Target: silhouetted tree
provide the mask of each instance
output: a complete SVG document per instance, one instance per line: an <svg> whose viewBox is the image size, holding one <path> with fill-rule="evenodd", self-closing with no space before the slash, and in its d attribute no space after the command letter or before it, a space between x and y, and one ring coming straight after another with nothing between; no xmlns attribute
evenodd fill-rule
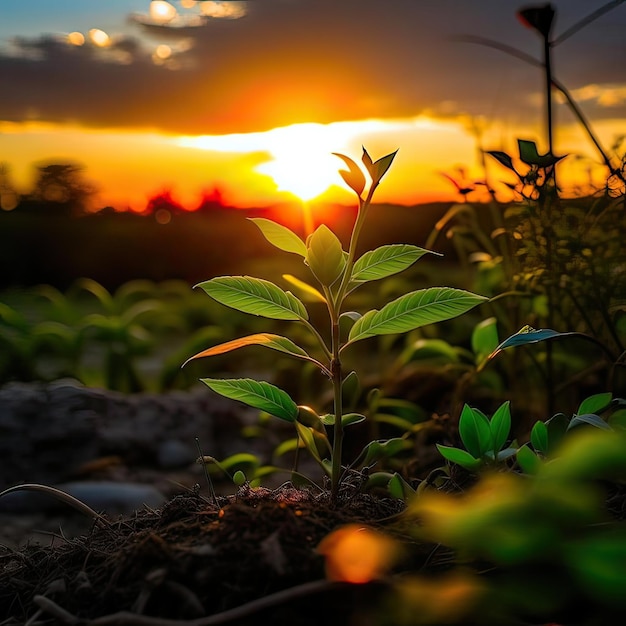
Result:
<svg viewBox="0 0 626 626"><path fill-rule="evenodd" d="M217 184L211 189L203 189L200 201L196 210L202 212L209 212L225 208L225 197L221 188Z"/></svg>
<svg viewBox="0 0 626 626"><path fill-rule="evenodd" d="M0 210L9 211L13 210L18 206L20 198L11 181L10 176L10 166L5 163L0 163Z"/></svg>
<svg viewBox="0 0 626 626"><path fill-rule="evenodd" d="M31 198L42 212L62 216L77 216L85 214L89 197L95 193L95 188L83 178L83 166L67 163L57 163L38 167L38 175Z"/></svg>
<svg viewBox="0 0 626 626"><path fill-rule="evenodd" d="M165 189L150 197L146 206L145 213L149 215L155 214L160 210L168 211L171 214L175 214L182 213L186 211L182 204L173 198L171 189Z"/></svg>

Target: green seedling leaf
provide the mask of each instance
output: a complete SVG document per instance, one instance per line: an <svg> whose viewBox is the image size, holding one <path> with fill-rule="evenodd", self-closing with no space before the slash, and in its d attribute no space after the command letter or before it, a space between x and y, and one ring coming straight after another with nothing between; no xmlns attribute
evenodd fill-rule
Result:
<svg viewBox="0 0 626 626"><path fill-rule="evenodd" d="M475 326L471 338L471 344L472 350L475 356L475 361L477 365L488 359L491 354L497 349L499 341L497 327L497 321L495 316L484 320Z"/></svg>
<svg viewBox="0 0 626 626"><path fill-rule="evenodd" d="M513 165L512 159L507 153L500 151L488 151L485 153L496 159L500 163L510 170L517 173Z"/></svg>
<svg viewBox="0 0 626 626"><path fill-rule="evenodd" d="M523 140L518 140L520 159L522 161L528 165L535 165L542 168L553 166L559 161L565 157L563 156L558 157L549 153L549 152L544 155L539 155L535 142Z"/></svg>
<svg viewBox="0 0 626 626"><path fill-rule="evenodd" d="M517 462L524 473L531 475L535 475L539 470L541 468L542 462L535 452L532 451L528 445L524 445L517 450Z"/></svg>
<svg viewBox="0 0 626 626"><path fill-rule="evenodd" d="M612 429L599 415L592 414L575 415L570 422L568 429L569 430L578 426L585 424L591 425L598 428L611 431Z"/></svg>
<svg viewBox="0 0 626 626"><path fill-rule="evenodd" d="M506 401L495 412L490 422L490 429L493 442L493 450L496 455L502 449L509 436L511 425L510 402Z"/></svg>
<svg viewBox="0 0 626 626"><path fill-rule="evenodd" d="M366 445L358 456L355 463L363 467L367 467L372 465L384 458L392 457L404 450L411 447L411 443L402 438L394 438L387 440L375 440Z"/></svg>
<svg viewBox="0 0 626 626"><path fill-rule="evenodd" d="M473 409L467 405L464 405L459 421L459 433L462 441L470 454L475 458L479 459L489 451L493 450L493 440L489 421L483 413L476 409Z"/></svg>
<svg viewBox="0 0 626 626"><path fill-rule="evenodd" d="M549 433L548 428L544 422L538 420L534 425L531 431L531 443L536 451L540 452L543 454L547 454L549 445Z"/></svg>
<svg viewBox="0 0 626 626"><path fill-rule="evenodd" d="M244 485L247 481L247 480L246 476L244 472L240 470L238 470L234 473L233 478L233 482L236 486L240 487Z"/></svg>
<svg viewBox="0 0 626 626"><path fill-rule="evenodd" d="M391 165L398 151L397 150L381 158L374 162L372 160L365 148L363 148L363 153L362 160L372 179L373 185L378 185L378 184Z"/></svg>
<svg viewBox="0 0 626 626"><path fill-rule="evenodd" d="M225 397L238 401L289 422L295 422L298 416L298 407L287 393L275 386L267 382L250 379L215 379L208 378L200 380L215 392Z"/></svg>
<svg viewBox="0 0 626 626"><path fill-rule="evenodd" d="M473 457L470 453L464 450L439 444L435 445L444 458L450 462L454 463L470 471L474 471L482 465L482 460Z"/></svg>
<svg viewBox="0 0 626 626"><path fill-rule="evenodd" d="M388 491L391 496L397 499L406 501L408 499L416 495L416 490L412 488L406 480L405 481L399 473L395 473L388 483L387 486Z"/></svg>
<svg viewBox="0 0 626 626"><path fill-rule="evenodd" d="M253 473L261 465L261 461L256 455L249 453L239 453L231 455L222 461L212 460L222 471L228 475L230 475L239 470Z"/></svg>
<svg viewBox="0 0 626 626"><path fill-rule="evenodd" d="M342 159L348 167L348 171L344 170L339 170L339 173L342 177L345 183L360 197L365 187L366 182L364 174L355 162L351 158L339 153L332 153L336 156Z"/></svg>
<svg viewBox="0 0 626 626"><path fill-rule="evenodd" d="M322 433L326 433L322 422L322 418L311 407L304 405L299 405L298 408L299 412L298 417L298 422L306 426L314 429Z"/></svg>
<svg viewBox="0 0 626 626"><path fill-rule="evenodd" d="M307 240L307 249L306 262L318 281L325 287L330 287L342 274L346 264L346 260L341 243L337 237L326 225L322 224L316 230Z"/></svg>
<svg viewBox="0 0 626 626"><path fill-rule="evenodd" d="M275 448L273 452L273 457L280 457L287 453L294 451L300 447L304 447L304 444L300 438L292 438L284 441Z"/></svg>
<svg viewBox="0 0 626 626"><path fill-rule="evenodd" d="M358 320L352 328L349 335L349 343L378 335L402 333L418 328L425 325L446 320L457 316L484 302L487 298L463 290L444 287L433 287L408 293L385 305L380 311L376 310L369 311Z"/></svg>
<svg viewBox="0 0 626 626"><path fill-rule="evenodd" d="M342 393L344 405L344 409L350 409L356 406L361 393L361 387L359 378L355 371L350 371L345 377L342 382Z"/></svg>
<svg viewBox="0 0 626 626"><path fill-rule="evenodd" d="M611 414L608 419L608 422L611 428L618 430L626 431L626 409L620 409Z"/></svg>
<svg viewBox="0 0 626 626"><path fill-rule="evenodd" d="M223 354L244 347L256 345L266 347L315 364L323 371L327 373L327 368L317 360L311 357L301 348L294 343L289 339L285 337L268 333L261 333L244 337L223 343L203 351L189 358L183 365L183 367L190 361L195 359Z"/></svg>
<svg viewBox="0 0 626 626"><path fill-rule="evenodd" d="M509 447L502 450L498 451L495 456L495 460L499 462L503 461L513 456L517 453L518 447Z"/></svg>
<svg viewBox="0 0 626 626"><path fill-rule="evenodd" d="M330 456L331 450L328 438L317 431L302 424L296 421L296 426L298 434L307 449L316 461L325 468L322 460Z"/></svg>
<svg viewBox="0 0 626 626"><path fill-rule="evenodd" d="M366 416L358 413L347 413L342 415L342 423L344 427L354 424L359 423L366 420ZM327 426L334 426L336 418L334 414L327 414L321 417L322 423Z"/></svg>
<svg viewBox="0 0 626 626"><path fill-rule="evenodd" d="M584 414L598 414L608 407L612 400L612 393L607 392L605 393L595 394L583 400L580 404L576 413L579 415Z"/></svg>
<svg viewBox="0 0 626 626"><path fill-rule="evenodd" d="M559 332L549 329L541 329L537 330L530 326L526 325L516 333L508 338L498 345L496 349L488 356L490 360L503 350L512 347L520 346L552 339L560 337L570 336L577 333L565 332Z"/></svg>
<svg viewBox="0 0 626 626"><path fill-rule="evenodd" d="M442 339L434 338L432 339L419 339L403 350L397 360L398 366L421 361L433 365L438 365L459 362L459 355L458 350Z"/></svg>
<svg viewBox="0 0 626 626"><path fill-rule="evenodd" d="M284 251L306 257L307 250L304 242L292 231L284 226L266 218L247 218L251 221L260 229L266 240L277 248Z"/></svg>
<svg viewBox="0 0 626 626"><path fill-rule="evenodd" d="M308 320L308 314L302 302L289 292L284 291L270 281L246 276L225 276L214 278L196 285L204 290L208 295L221 304L246 313L278 320Z"/></svg>
<svg viewBox="0 0 626 626"><path fill-rule="evenodd" d="M551 452L558 447L565 436L569 426L570 420L567 416L562 413L557 413L545 422L548 432L548 450L545 452Z"/></svg>
<svg viewBox="0 0 626 626"><path fill-rule="evenodd" d="M318 302L327 303L326 299L319 290L294 276L289 274L283 274L282 278L296 288L301 294L304 300L312 302Z"/></svg>
<svg viewBox="0 0 626 626"><path fill-rule="evenodd" d="M382 279L405 270L423 256L431 251L413 245L403 244L396 244L382 246L372 251L367 252L355 262L352 273L351 280L355 282L362 282Z"/></svg>

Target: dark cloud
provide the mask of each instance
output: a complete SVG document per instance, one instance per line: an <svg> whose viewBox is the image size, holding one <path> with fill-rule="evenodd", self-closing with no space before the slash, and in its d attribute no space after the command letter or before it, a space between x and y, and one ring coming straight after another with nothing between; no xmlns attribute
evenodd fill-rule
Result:
<svg viewBox="0 0 626 626"><path fill-rule="evenodd" d="M105 50L88 45L75 47L49 37L15 42L16 53L0 55L0 84L4 85L0 106L0 119L18 121L28 117L51 121L75 121L92 126L140 126L178 133L222 133L261 130L284 124L309 121L326 122L367 117L400 117L427 111L444 114L469 113L507 117L510 122L538 112L531 96L541 91L541 71L488 47L455 40L456 35L470 34L507 43L539 59L541 49L539 36L521 25L514 14L521 4L513 0L259 0L248 3L249 15L239 20L206 19L200 26L173 29L137 23L137 39L121 39ZM609 13L555 48L555 69L560 80L573 90L592 84L626 85L626 41L623 36L626 19L626 5ZM601 1L565 0L554 2L558 12L555 30L558 34L605 2ZM153 42L190 40L194 45L161 65L154 65L150 51L139 40L147 35ZM585 100L585 111L593 117L624 115L625 105L613 99L610 107L598 97Z"/></svg>

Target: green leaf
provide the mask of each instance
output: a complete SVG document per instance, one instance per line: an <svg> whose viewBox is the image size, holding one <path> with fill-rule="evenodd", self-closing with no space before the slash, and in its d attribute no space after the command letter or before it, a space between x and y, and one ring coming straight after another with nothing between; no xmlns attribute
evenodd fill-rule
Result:
<svg viewBox="0 0 626 626"><path fill-rule="evenodd" d="M487 298L462 290L444 287L434 287L408 293L385 305L380 311L376 310L369 311L354 324L349 335L349 343L379 335L401 333L415 329L425 325L438 322L452 318L466 312L480 303L484 302Z"/></svg>
<svg viewBox="0 0 626 626"><path fill-rule="evenodd" d="M531 442L535 450L544 454L548 452L549 441L548 428L544 422L538 420L534 425L531 431Z"/></svg>
<svg viewBox="0 0 626 626"><path fill-rule="evenodd" d="M305 301L318 302L326 303L326 298L322 295L320 291L307 283L290 274L283 274L282 277L299 291Z"/></svg>
<svg viewBox="0 0 626 626"><path fill-rule="evenodd" d="M612 400L612 393L608 392L591 395L581 402L576 413L579 415L584 414L598 414L608 407Z"/></svg>
<svg viewBox="0 0 626 626"><path fill-rule="evenodd" d="M357 405L362 390L360 383L359 378L355 371L350 371L344 378L341 384L344 408L344 409L351 409Z"/></svg>
<svg viewBox="0 0 626 626"><path fill-rule="evenodd" d="M347 413L342 415L342 423L344 427L354 424L359 423L366 420L366 416L358 413ZM324 425L329 426L333 426L335 423L335 414L326 414L320 418Z"/></svg>
<svg viewBox="0 0 626 626"><path fill-rule="evenodd" d="M253 473L261 464L260 459L255 455L248 453L238 453L228 457L217 464L221 470L229 474L238 471L247 471Z"/></svg>
<svg viewBox="0 0 626 626"><path fill-rule="evenodd" d="M472 333L471 340L472 350L475 356L475 361L478 365L490 356L496 350L499 341L497 327L497 321L495 317L491 317L482 321L476 325Z"/></svg>
<svg viewBox="0 0 626 626"><path fill-rule="evenodd" d="M275 386L267 382L250 379L214 379L209 378L200 380L216 393L228 398L239 401L249 406L266 412L274 416L289 422L295 422L298 416L298 407L287 393Z"/></svg>
<svg viewBox="0 0 626 626"><path fill-rule="evenodd" d="M284 226L266 218L247 218L254 223L261 231L267 241L279 249L291 253L298 254L304 258L306 255L306 244L294 232Z"/></svg>
<svg viewBox="0 0 626 626"><path fill-rule="evenodd" d="M507 153L499 151L487 151L486 153L495 158L496 160L509 169L514 172L517 173L513 165L512 159Z"/></svg>
<svg viewBox="0 0 626 626"><path fill-rule="evenodd" d="M373 184L377 185L380 181L391 165L398 151L397 150L373 162L370 156L367 152L365 148L363 148L363 153L362 160L368 171L372 179Z"/></svg>
<svg viewBox="0 0 626 626"><path fill-rule="evenodd" d="M500 451L506 442L509 436L511 425L510 402L506 401L497 409L490 421L490 429L493 441L493 449L494 453Z"/></svg>
<svg viewBox="0 0 626 626"><path fill-rule="evenodd" d="M355 262L351 278L352 281L359 282L381 279L403 271L424 255L431 251L413 245L403 244L383 245L375 250L367 252Z"/></svg>
<svg viewBox="0 0 626 626"><path fill-rule="evenodd" d="M495 350L489 355L489 359L495 357L498 353L507 348L535 343L556 338L570 336L578 333L568 332L559 332L549 329L541 329L537 330L527 324L517 332L499 344Z"/></svg>
<svg viewBox="0 0 626 626"><path fill-rule="evenodd" d="M517 450L517 462L524 473L531 475L537 474L542 464L541 460L526 444Z"/></svg>
<svg viewBox="0 0 626 626"><path fill-rule="evenodd" d="M575 415L570 422L568 429L569 430L575 427L583 424L587 424L605 430L613 430L599 415L592 414Z"/></svg>
<svg viewBox="0 0 626 626"><path fill-rule="evenodd" d="M401 500L406 500L416 495L416 492L400 474L395 473L388 483L387 488L390 495L395 498Z"/></svg>
<svg viewBox="0 0 626 626"><path fill-rule="evenodd" d="M224 276L214 278L196 285L204 290L208 295L221 304L246 313L278 320L308 320L308 314L302 302L289 292L284 291L270 281L246 276Z"/></svg>
<svg viewBox="0 0 626 626"><path fill-rule="evenodd" d="M469 452L473 457L479 459L489 451L493 451L493 440L489 420L478 410L464 405L459 421L459 433L462 441Z"/></svg>
<svg viewBox="0 0 626 626"><path fill-rule="evenodd" d="M473 471L479 468L482 464L481 460L473 457L470 453L464 450L439 444L435 445L445 459L451 462L459 465L470 471Z"/></svg>
<svg viewBox="0 0 626 626"><path fill-rule="evenodd" d="M191 357L183 364L183 368L190 361L195 359L223 354L243 347L255 345L266 347L315 364L325 372L328 370L319 362L310 356L301 348L289 339L285 337L268 333L260 333L237 339L214 346Z"/></svg>
<svg viewBox="0 0 626 626"><path fill-rule="evenodd" d="M346 265L346 261L341 243L337 237L326 225L322 224L316 230L307 240L307 249L306 262L315 276L322 285L329 288L341 275Z"/></svg>
<svg viewBox="0 0 626 626"><path fill-rule="evenodd" d="M344 181L359 197L363 191L366 182L364 174L355 162L351 158L339 153L332 153L336 156L340 158L345 162L349 169L348 171L344 170L339 170L339 173L342 177Z"/></svg>
<svg viewBox="0 0 626 626"><path fill-rule="evenodd" d="M404 450L411 447L411 443L402 438L394 438L387 440L376 440L369 443L360 454L359 458L363 458L361 465L365 467L369 466L384 458L392 457Z"/></svg>
<svg viewBox="0 0 626 626"><path fill-rule="evenodd" d="M499 462L503 461L513 456L517 453L518 447L509 447L496 452L495 459Z"/></svg>
<svg viewBox="0 0 626 626"><path fill-rule="evenodd" d="M549 152L544 155L539 155L535 142L523 140L518 140L520 160L529 165L534 165L543 168L555 165L559 161L565 157L563 156L558 157L549 153Z"/></svg>
<svg viewBox="0 0 626 626"><path fill-rule="evenodd" d="M296 421L296 426L298 433L306 448L317 462L324 467L323 460L326 456L331 454L330 444L325 436L313 429L297 422Z"/></svg>

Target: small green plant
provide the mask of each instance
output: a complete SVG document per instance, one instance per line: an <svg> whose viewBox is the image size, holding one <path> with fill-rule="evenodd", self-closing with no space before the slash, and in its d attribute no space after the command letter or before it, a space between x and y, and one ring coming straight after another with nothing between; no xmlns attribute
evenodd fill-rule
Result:
<svg viewBox="0 0 626 626"><path fill-rule="evenodd" d="M346 304L349 295L364 284L389 277L410 267L429 251L413 245L401 244L385 245L357 256L359 237L376 189L393 162L396 151L374 161L363 148L362 162L370 178L368 191L366 176L357 163L345 155L337 154L348 168L340 171L342 178L358 198L358 212L351 232L348 250L343 250L342 241L323 223L305 241L289 229L266 218L251 218L266 239L280 250L301 256L317 286L291 277L286 278L311 306L325 305L328 314L329 332L327 336L311 322L309 312L301 299L270 281L246 276L221 276L198 284L213 300L239 311L275 320L296 322L308 330L317 345L319 356L314 356L288 338L278 334L258 333L223 343L196 354L191 359L217 355L248 346L263 346L312 364L332 383L333 406L331 414L321 415L312 408L298 405L286 392L271 383L247 378L224 379L212 378L200 379L213 391L294 424L300 444L307 449L330 479L332 500L337 498L344 472L355 467L344 468L342 455L345 427L366 419L362 414L344 413L344 396L357 375L344 370L342 360L345 350L355 343L376 336L402 333L461 315L487 299L482 296L457 288L433 287L409 292L388 303L379 310L373 309L363 314L347 309ZM373 442L359 457L365 465L375 463L387 449L381 442Z"/></svg>
<svg viewBox="0 0 626 626"><path fill-rule="evenodd" d="M438 449L445 459L472 471L486 465L500 464L515 455L518 450L514 447L505 447L508 440L511 428L510 401L505 401L496 411L490 419L479 409L464 405L459 421L459 434L466 450L437 444Z"/></svg>

